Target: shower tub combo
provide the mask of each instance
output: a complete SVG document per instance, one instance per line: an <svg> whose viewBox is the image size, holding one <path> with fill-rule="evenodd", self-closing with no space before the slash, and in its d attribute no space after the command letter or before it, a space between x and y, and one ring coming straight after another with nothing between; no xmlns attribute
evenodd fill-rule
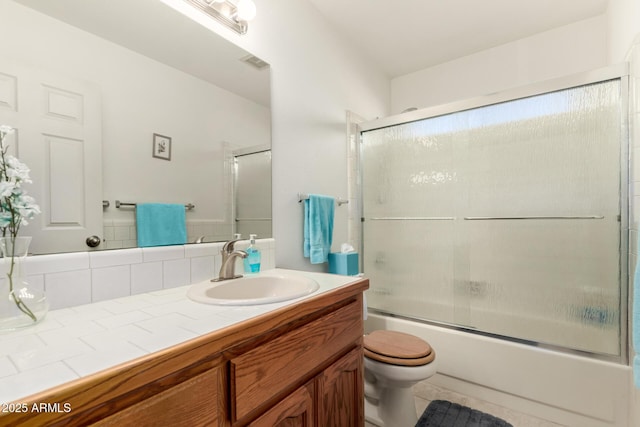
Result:
<svg viewBox="0 0 640 427"><path fill-rule="evenodd" d="M393 329L418 335L438 349L439 374L430 381L562 424L586 426L626 426L630 372L627 349L629 152L628 147L628 79L625 65L547 82L473 100L420 110L361 124L360 153L362 228L362 269L370 281L368 330Z"/></svg>

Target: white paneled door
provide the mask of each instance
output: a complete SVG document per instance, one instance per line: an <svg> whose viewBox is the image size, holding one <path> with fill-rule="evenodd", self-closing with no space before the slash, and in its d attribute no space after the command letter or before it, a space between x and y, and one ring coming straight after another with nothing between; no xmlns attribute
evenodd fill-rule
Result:
<svg viewBox="0 0 640 427"><path fill-rule="evenodd" d="M33 236L31 251L36 254L88 250L87 238L91 236L102 237L102 166L101 101L98 85L60 75L55 72L3 61L0 65L0 124L12 126L17 131L9 137L9 153L15 155L31 169L32 184L25 184L25 188L36 200L43 213L21 230L19 234Z"/></svg>

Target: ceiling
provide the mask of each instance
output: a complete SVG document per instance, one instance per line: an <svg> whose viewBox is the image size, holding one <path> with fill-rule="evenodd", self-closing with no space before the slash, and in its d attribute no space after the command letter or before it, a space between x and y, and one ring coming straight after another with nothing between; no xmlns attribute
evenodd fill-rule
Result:
<svg viewBox="0 0 640 427"><path fill-rule="evenodd" d="M343 37L347 38L385 71L390 78L406 74L535 34L605 13L610 0L385 0L309 0Z"/></svg>

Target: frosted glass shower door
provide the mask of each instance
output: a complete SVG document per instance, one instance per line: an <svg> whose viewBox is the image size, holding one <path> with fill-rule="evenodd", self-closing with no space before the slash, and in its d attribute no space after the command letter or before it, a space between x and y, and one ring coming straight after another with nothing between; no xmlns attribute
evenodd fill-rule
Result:
<svg viewBox="0 0 640 427"><path fill-rule="evenodd" d="M621 236L622 116L620 80L616 79L509 101L369 131L362 133L363 269L372 282L368 297L371 306L385 312L460 326L497 335L605 355L619 356L621 347Z"/></svg>
<svg viewBox="0 0 640 427"><path fill-rule="evenodd" d="M457 175L455 162L456 152L465 138L464 121L459 113L433 119L396 126L365 134L362 147L362 180L364 213L363 232L364 245L363 258L363 269L371 280L371 288L367 296L370 306L416 318L437 320L449 323L455 323L454 260L456 195L458 191Z"/></svg>

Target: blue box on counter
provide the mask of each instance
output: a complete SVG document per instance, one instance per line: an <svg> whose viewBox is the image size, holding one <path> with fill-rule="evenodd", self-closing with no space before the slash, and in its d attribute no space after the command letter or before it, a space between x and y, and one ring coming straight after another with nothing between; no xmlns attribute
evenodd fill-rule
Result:
<svg viewBox="0 0 640 427"><path fill-rule="evenodd" d="M359 271L358 253L354 252L349 252L347 253L330 253L328 257L329 269L329 273L335 274L346 275L357 275Z"/></svg>

